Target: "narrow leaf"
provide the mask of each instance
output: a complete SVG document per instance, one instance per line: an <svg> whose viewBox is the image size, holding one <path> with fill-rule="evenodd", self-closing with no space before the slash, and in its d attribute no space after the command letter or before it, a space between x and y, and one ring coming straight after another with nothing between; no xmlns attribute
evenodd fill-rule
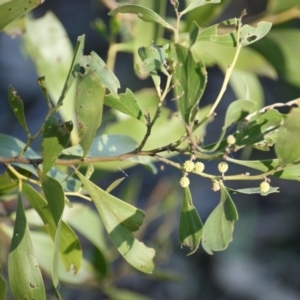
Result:
<svg viewBox="0 0 300 300"><path fill-rule="evenodd" d="M254 187L256 188L249 188L239 189L235 189L227 188L228 192L235 194L260 194L264 196L268 195L272 193L279 193L279 187L270 187L270 189L266 192L262 193L259 187Z"/></svg>
<svg viewBox="0 0 300 300"><path fill-rule="evenodd" d="M27 13L36 7L44 2L43 0L23 1L25 0L15 0L11 1L1 1L0 8L0 31L7 25L16 19Z"/></svg>
<svg viewBox="0 0 300 300"><path fill-rule="evenodd" d="M118 98L113 96L112 94L106 95L104 98L104 104L125 114L142 121L144 120L142 111L141 110L139 106L136 98L134 94L130 89L126 89L125 93L121 94L118 95Z"/></svg>
<svg viewBox="0 0 300 300"><path fill-rule="evenodd" d="M120 178L116 180L112 183L111 183L107 189L106 190L107 193L109 193L117 187L126 177L121 177L123 178Z"/></svg>
<svg viewBox="0 0 300 300"><path fill-rule="evenodd" d="M77 37L77 41L73 57L72 63L61 94L58 101L58 104L62 103L66 95L73 83L77 78L77 74L79 73L80 69L80 61L83 55L84 44L85 40L85 35L84 35Z"/></svg>
<svg viewBox="0 0 300 300"><path fill-rule="evenodd" d="M8 260L9 281L11 289L15 299L46 299L44 285L42 277L34 251L30 236L30 234L23 206L21 193L19 191L18 197L18 201L15 225Z"/></svg>
<svg viewBox="0 0 300 300"><path fill-rule="evenodd" d="M290 112L285 119L283 125L279 129L277 139L275 146L275 150L276 154L279 159L281 164L286 164L295 162L300 159L300 109L298 106L297 108L292 108Z"/></svg>
<svg viewBox="0 0 300 300"><path fill-rule="evenodd" d="M190 11L198 7L203 6L207 4L214 4L219 3L222 1L220 0L191 0L189 5L182 11L180 13L181 15L185 14Z"/></svg>
<svg viewBox="0 0 300 300"><path fill-rule="evenodd" d="M114 16L119 13L128 13L135 14L141 19L146 22L152 22L157 23L167 28L172 30L174 29L172 25L168 23L160 16L156 13L150 9L142 6L136 5L126 4L118 7L109 12L109 16Z"/></svg>
<svg viewBox="0 0 300 300"><path fill-rule="evenodd" d="M112 71L108 69L105 63L95 52L91 52L91 54L87 56L83 56L80 60L80 64L85 70L85 74L91 73L95 73L99 78L102 85L110 90L112 94L116 97L118 96L116 91L120 88L120 84L118 79Z"/></svg>
<svg viewBox="0 0 300 300"><path fill-rule="evenodd" d="M191 251L189 255L194 253L198 248L202 237L203 225L197 211L192 202L192 197L189 188L184 188L184 195L182 204L181 209L180 219L179 232L179 236L181 244L189 247Z"/></svg>
<svg viewBox="0 0 300 300"><path fill-rule="evenodd" d="M238 218L238 214L235 206L226 188L220 180L219 182L221 190L221 197L220 202L210 215L206 221L204 225L203 234L202 245L205 251L210 254L213 254L213 251L221 251L227 248L228 244L232 241L232 235L234 227L234 223Z"/></svg>
<svg viewBox="0 0 300 300"><path fill-rule="evenodd" d="M59 155L66 145L69 140L71 132L73 128L73 124L71 121L67 122L63 122L52 115L46 122L44 127L43 136L43 140L42 144L43 148L43 172L46 173L50 170Z"/></svg>
<svg viewBox="0 0 300 300"><path fill-rule="evenodd" d="M24 107L22 99L17 94L16 90L11 86L10 86L8 90L8 97L10 105L16 117L27 135L31 134L30 133L28 128L27 125L24 112Z"/></svg>
<svg viewBox="0 0 300 300"><path fill-rule="evenodd" d="M61 231L61 236L60 247L59 251L65 267L67 271L73 270L76 274L80 267L82 259L82 255L81 246L78 238L72 229L64 222L62 222ZM35 190L30 186L24 183L23 186L23 191L29 202L39 215L44 223L47 230L53 241L55 240L57 226L54 221L49 205L45 199Z"/></svg>
<svg viewBox="0 0 300 300"><path fill-rule="evenodd" d="M10 175L8 172L6 172L0 175L0 196L8 194L10 192L17 187L18 183L17 179L11 176Z"/></svg>
<svg viewBox="0 0 300 300"><path fill-rule="evenodd" d="M82 146L83 150L84 157L86 156L96 134L98 128L102 122L103 102L105 91L98 76L93 72L83 76L79 81L77 86L77 90L75 100L75 106L79 128L80 145Z"/></svg>
<svg viewBox="0 0 300 300"><path fill-rule="evenodd" d="M201 63L197 63L194 59L192 54L190 50L178 44L177 44L171 48L172 53L172 57L174 57L175 62L173 79L174 83L174 89L176 98L183 120L188 124L193 120L198 110L198 104L204 92L207 80L207 74L205 68Z"/></svg>
<svg viewBox="0 0 300 300"><path fill-rule="evenodd" d="M145 273L152 273L154 268L153 259L155 253L154 249L146 247L145 245L133 237L132 232L138 230L142 223L144 218L144 213L136 208L120 200L99 188L81 174L76 170L77 175L83 183L85 188L89 193L94 202L108 233L121 254L132 266Z"/></svg>

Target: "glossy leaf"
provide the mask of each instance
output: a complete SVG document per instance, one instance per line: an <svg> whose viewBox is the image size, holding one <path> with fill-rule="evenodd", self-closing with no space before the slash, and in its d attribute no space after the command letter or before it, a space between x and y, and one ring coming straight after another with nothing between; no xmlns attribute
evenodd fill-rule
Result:
<svg viewBox="0 0 300 300"><path fill-rule="evenodd" d="M238 214L235 206L226 188L220 180L219 182L221 190L221 197L220 202L217 206L209 216L204 225L203 234L202 245L205 251L210 254L213 254L213 251L220 251L226 249L228 245L232 240L232 235L234 227L234 223L238 218Z"/></svg>
<svg viewBox="0 0 300 300"><path fill-rule="evenodd" d="M222 1L220 0L191 0L189 5L182 11L180 13L181 15L185 14L190 11L196 8L207 4L212 4L219 3Z"/></svg>
<svg viewBox="0 0 300 300"><path fill-rule="evenodd" d="M67 271L73 270L76 274L80 267L82 259L82 255L81 246L78 238L72 229L64 222L62 222L61 230L60 253L62 259L65 267ZM47 231L51 237L54 242L57 226L54 221L49 205L45 199L35 190L30 186L24 183L23 186L23 191L28 200L31 205L36 211L44 223Z"/></svg>
<svg viewBox="0 0 300 300"><path fill-rule="evenodd" d="M256 26L257 27L253 27L247 24L242 26L241 30L240 31L240 42L242 46L245 46L253 43L264 37L270 30L272 26L272 23L264 21L260 21Z"/></svg>
<svg viewBox="0 0 300 300"><path fill-rule="evenodd" d="M78 82L76 95L75 102L75 107L77 116L77 120L79 125L79 132L80 144L83 149L83 153L84 157L86 156L95 136L98 129L102 121L103 105L103 101L105 93L105 89L102 85L100 80L96 73L92 72L85 75Z"/></svg>
<svg viewBox="0 0 300 300"><path fill-rule="evenodd" d="M23 206L21 193L19 193L15 224L8 260L8 267L10 287L15 299L46 299L44 285L42 277L34 251L26 218Z"/></svg>
<svg viewBox="0 0 300 300"><path fill-rule="evenodd" d="M2 0L0 4L0 31L7 25L18 18L27 13L44 2L43 0L36 0L30 1L18 0L8 1Z"/></svg>
<svg viewBox="0 0 300 300"><path fill-rule="evenodd" d="M283 125L279 129L277 139L275 146L275 151L278 158L279 158L280 164L286 164L295 162L300 159L300 134L299 136L300 128L300 108L298 107L296 108L292 108L290 112L285 119Z"/></svg>
<svg viewBox="0 0 300 300"><path fill-rule="evenodd" d="M272 193L279 193L279 187L270 187L270 190L267 192L262 193L259 187L253 187L253 188L235 189L227 188L228 192L235 194L260 194L264 196L268 195Z"/></svg>
<svg viewBox="0 0 300 300"><path fill-rule="evenodd" d="M207 74L204 66L200 63L196 63L190 50L178 44L176 44L171 50L175 63L173 79L174 83L174 88L176 100L182 116L183 120L188 124L193 120L197 112L200 99L204 92L207 80Z"/></svg>
<svg viewBox="0 0 300 300"><path fill-rule="evenodd" d="M73 125L71 121L65 123L53 116L51 116L46 122L44 126L42 148L43 146L43 172L46 173L51 169L57 158L68 142L70 137L71 132L73 128Z"/></svg>
<svg viewBox="0 0 300 300"><path fill-rule="evenodd" d="M180 218L179 232L179 236L181 244L182 245L189 247L191 251L189 255L194 253L198 249L202 236L203 229L203 225L197 211L192 202L192 197L189 188L185 188L184 191L183 202L182 202Z"/></svg>
<svg viewBox="0 0 300 300"><path fill-rule="evenodd" d="M119 155L128 152L132 151L136 148L137 144L133 138L123 135L112 134L110 135L104 135L96 137L93 141L88 152L87 157L108 156ZM69 148L63 149L63 154L77 156L82 157L83 153L82 148L78 145Z"/></svg>
<svg viewBox="0 0 300 300"><path fill-rule="evenodd" d="M27 135L30 134L27 125L24 112L24 107L22 99L18 95L15 89L14 89L11 85L8 90L8 99L11 107L16 117Z"/></svg>
<svg viewBox="0 0 300 300"><path fill-rule="evenodd" d="M118 97L117 92L117 91L120 87L120 84L118 79L112 71L108 69L105 63L96 53L92 51L90 55L86 56L83 56L80 61L80 65L85 68L85 75L88 75L90 73L95 73L99 78L102 85L103 86L108 88L115 97Z"/></svg>
<svg viewBox="0 0 300 300"><path fill-rule="evenodd" d="M136 208L120 200L99 188L77 171L76 172L77 175L83 183L85 188L89 193L94 202L108 233L121 254L132 266L145 273L152 273L154 268L153 259L155 253L154 249L146 247L144 244L135 239L131 233L139 229L142 224L144 217L144 213Z"/></svg>
<svg viewBox="0 0 300 300"><path fill-rule="evenodd" d="M114 16L119 13L128 13L135 14L141 19L146 22L152 22L157 23L169 29L173 30L173 26L165 21L162 17L150 9L147 8L142 6L130 4L126 4L118 7L109 12L109 16Z"/></svg>
<svg viewBox="0 0 300 300"><path fill-rule="evenodd" d="M144 121L143 113L142 112L139 106L136 98L134 94L130 89L126 89L125 93L121 94L118 95L118 98L113 96L112 94L106 95L104 98L104 104L110 107L130 116L139 120Z"/></svg>
<svg viewBox="0 0 300 300"><path fill-rule="evenodd" d="M73 83L77 78L77 74L79 73L80 69L80 61L83 55L84 44L85 40L85 35L84 35L77 37L77 41L76 46L74 52L72 63L61 94L59 98L58 103L62 103L65 97Z"/></svg>

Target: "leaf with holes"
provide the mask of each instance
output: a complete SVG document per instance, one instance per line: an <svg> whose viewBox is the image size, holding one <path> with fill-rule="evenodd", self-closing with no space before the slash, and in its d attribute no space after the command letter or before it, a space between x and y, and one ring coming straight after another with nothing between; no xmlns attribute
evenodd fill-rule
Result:
<svg viewBox="0 0 300 300"><path fill-rule="evenodd" d="M242 46L250 45L251 44L263 38L270 30L272 26L272 23L264 21L262 21L258 23L256 27L253 27L249 25L243 25L240 31L240 42Z"/></svg>

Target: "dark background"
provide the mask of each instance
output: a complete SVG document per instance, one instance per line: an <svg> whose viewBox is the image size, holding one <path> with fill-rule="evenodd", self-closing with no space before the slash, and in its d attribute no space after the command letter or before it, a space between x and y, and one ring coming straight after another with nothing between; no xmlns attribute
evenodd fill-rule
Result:
<svg viewBox="0 0 300 300"><path fill-rule="evenodd" d="M299 183L272 179L272 186L280 186L280 194L273 194L266 197L256 196L239 196L234 198L241 219L235 224L234 240L226 251L209 256L201 248L193 255L186 258L187 250L181 250L177 238L177 227L172 232L172 252L162 261L160 268L173 271L179 276L181 280L169 281L161 281L154 278L134 272L115 281L117 286L142 293L153 299L207 299L230 300L238 299L245 300L293 300L300 299L300 252ZM12 84L24 100L29 127L35 131L43 120L44 101L35 81L37 77L33 63L22 54L22 44L19 38L12 39L2 33L0 37L0 132L10 134L24 140L24 136L11 111L7 101L7 87ZM108 21L107 10L100 2L82 0L48 1L34 11L36 17L42 16L47 10L52 10L62 22L74 45L78 36L85 33L86 37L85 54L95 50L105 61L108 44L89 25L98 16ZM159 190L159 184L171 184L171 180L177 180L181 174L173 174L174 170L167 167L158 176L148 173L142 166L127 171L129 179L138 176L142 185L141 192L137 197L141 207ZM266 103L283 102L299 97L300 90L284 81L279 75L277 82L267 78L260 78L264 89ZM191 187L195 205L199 210L201 216L204 220L217 202L219 196L212 194L209 184L200 182L195 176L192 180ZM137 81L132 66L133 61L130 55L119 54L115 70L123 90L127 86L134 91L152 83L149 81ZM257 14L265 9L267 1L257 0L234 0L219 19L226 19L239 16L242 9L246 8L249 16ZM64 299L108 299L97 288L90 290L85 287L73 288L62 285L61 289ZM223 80L223 74L216 68L210 68L208 85L203 101L208 103L208 99L214 99ZM234 97L232 91L228 90L218 112L220 115ZM215 123L207 128L213 138L221 124ZM254 151L253 158L261 158L264 154ZM104 184L121 174L112 174ZM212 162L209 167L214 168L216 164ZM156 228L154 224L148 235Z"/></svg>

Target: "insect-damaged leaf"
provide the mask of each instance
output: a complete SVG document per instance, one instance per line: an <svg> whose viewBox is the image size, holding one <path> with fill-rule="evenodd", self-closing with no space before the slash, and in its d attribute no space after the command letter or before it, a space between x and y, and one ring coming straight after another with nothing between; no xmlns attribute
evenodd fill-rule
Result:
<svg viewBox="0 0 300 300"><path fill-rule="evenodd" d="M132 266L145 273L152 273L154 268L153 259L155 253L154 249L146 247L144 244L135 239L132 233L133 232L139 229L142 224L144 217L144 212L134 207L129 204L118 199L95 185L79 172L75 170L76 174L83 183L85 188L89 193L91 197L110 236L116 246L121 254Z"/></svg>

